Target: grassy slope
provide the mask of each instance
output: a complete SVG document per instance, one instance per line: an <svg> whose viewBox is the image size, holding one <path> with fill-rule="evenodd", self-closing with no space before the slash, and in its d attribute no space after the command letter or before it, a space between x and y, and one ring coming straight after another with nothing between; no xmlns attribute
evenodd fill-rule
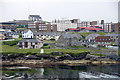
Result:
<svg viewBox="0 0 120 80"><path fill-rule="evenodd" d="M18 49L17 46L14 46L2 45L2 52L10 52L23 53L31 52L34 53L40 53L40 49ZM62 52L68 52L77 53L87 51L89 50L83 49L78 49L74 50L70 49L44 49L45 53L49 53L57 51Z"/></svg>
<svg viewBox="0 0 120 80"><path fill-rule="evenodd" d="M14 46L2 45L2 52L12 52L21 53L25 53L29 52L36 53L40 52L40 49L18 49L16 45Z"/></svg>
<svg viewBox="0 0 120 80"><path fill-rule="evenodd" d="M2 52L4 53L5 52L10 53L8 52L19 53L25 53L29 52L34 53L40 53L40 49L19 49L18 50L17 45L13 46L6 45L2 45ZM48 54L52 52L58 52L56 51L67 53L78 53L92 51L110 51L108 50L102 50L88 49L44 49L44 53L47 53Z"/></svg>

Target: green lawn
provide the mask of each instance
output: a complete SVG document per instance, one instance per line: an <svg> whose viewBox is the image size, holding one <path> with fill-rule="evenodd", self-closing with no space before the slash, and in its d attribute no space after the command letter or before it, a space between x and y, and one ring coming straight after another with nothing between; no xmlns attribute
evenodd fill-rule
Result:
<svg viewBox="0 0 120 80"><path fill-rule="evenodd" d="M8 54L8 52L21 53L25 53L29 52L34 53L40 53L40 49L19 49L18 50L17 45L13 46L6 45L2 45L2 51L3 53L7 52ZM52 52L58 52L56 51L67 53L74 53L87 52L89 50L85 49L44 49L44 53L48 53L48 54Z"/></svg>
<svg viewBox="0 0 120 80"><path fill-rule="evenodd" d="M10 52L23 53L31 52L32 53L39 53L40 51L40 49L18 49L17 45L13 46L6 45L2 45L2 50L3 54L5 52Z"/></svg>
<svg viewBox="0 0 120 80"><path fill-rule="evenodd" d="M45 53L58 52L71 53L76 53L87 52L89 50L85 49L45 49Z"/></svg>
<svg viewBox="0 0 120 80"><path fill-rule="evenodd" d="M0 52L7 53L40 53L40 49L18 49L18 46L17 45L11 46L9 45L12 44L16 41L19 41L23 39L21 38L19 38L14 41L8 41L7 44L4 44L0 43L0 50L1 48L2 45L2 51L1 49ZM45 49L44 48L44 53L48 53L47 54L54 52L58 52L69 53L78 53L92 51L110 51L108 50L104 50L90 49L85 49L83 48L85 47L81 47L79 47L84 49ZM46 42L47 42L47 41L46 40ZM50 40L50 42L51 42L51 41ZM13 43L10 43L11 42Z"/></svg>
<svg viewBox="0 0 120 80"><path fill-rule="evenodd" d="M30 53L28 52L35 53L40 53L40 49L18 49L17 45L13 46L6 45L2 45L2 51L0 51L0 52L7 53ZM95 49L97 50L93 49L44 49L44 53L48 53L47 54L54 52L58 52L71 53L78 53L92 51L110 51L108 50L99 50Z"/></svg>
<svg viewBox="0 0 120 80"><path fill-rule="evenodd" d="M44 43L54 43L55 41L48 40L44 40Z"/></svg>

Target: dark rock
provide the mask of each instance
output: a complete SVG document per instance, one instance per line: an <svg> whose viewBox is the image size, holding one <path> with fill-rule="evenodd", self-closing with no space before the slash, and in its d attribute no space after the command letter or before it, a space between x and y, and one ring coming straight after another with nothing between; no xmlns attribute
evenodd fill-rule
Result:
<svg viewBox="0 0 120 80"><path fill-rule="evenodd" d="M62 56L57 59L60 61L67 60L71 60L75 59L68 54L64 55L66 56Z"/></svg>
<svg viewBox="0 0 120 80"><path fill-rule="evenodd" d="M37 55L35 56L41 59L45 59L54 60L56 58L52 56L47 54L43 54L41 55Z"/></svg>
<svg viewBox="0 0 120 80"><path fill-rule="evenodd" d="M20 56L16 54L8 54L7 57L11 59L15 59Z"/></svg>
<svg viewBox="0 0 120 80"><path fill-rule="evenodd" d="M99 56L87 54L86 58L84 59L87 60L94 60L92 61L100 60L102 58Z"/></svg>
<svg viewBox="0 0 120 80"><path fill-rule="evenodd" d="M74 60L80 60L86 58L86 56L87 54L82 53L80 54L70 54L72 58L73 56Z"/></svg>
<svg viewBox="0 0 120 80"><path fill-rule="evenodd" d="M63 52L54 52L51 54L55 55L59 55L57 56L63 55Z"/></svg>
<svg viewBox="0 0 120 80"><path fill-rule="evenodd" d="M33 55L28 55L24 57L26 60L38 60L42 58L39 58Z"/></svg>

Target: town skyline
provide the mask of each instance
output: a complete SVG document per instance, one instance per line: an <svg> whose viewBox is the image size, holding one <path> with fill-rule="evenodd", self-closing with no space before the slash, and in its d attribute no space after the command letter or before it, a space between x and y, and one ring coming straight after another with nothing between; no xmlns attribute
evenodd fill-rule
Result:
<svg viewBox="0 0 120 80"><path fill-rule="evenodd" d="M49 0L42 1L44 0L33 0L35 1L31 0L28 2L27 0L23 1L24 0L6 0L2 1L4 0L0 1L0 9L2 12L0 14L0 22L5 21L10 21L15 19L16 20L26 20L29 18L26 16L31 15L36 15L36 14L41 16L42 18L43 16L43 20L52 21L56 19L58 19L56 20L64 18L69 19L80 19L82 21L89 21L98 20L96 21L105 20L107 22L118 22L118 0L105 0L107 1L99 0L98 1L92 0L84 0L86 1L78 0L69 0L71 1L65 0L67 1L60 0L54 1L56 0L47 1ZM16 6L18 5L23 5L21 6Z"/></svg>

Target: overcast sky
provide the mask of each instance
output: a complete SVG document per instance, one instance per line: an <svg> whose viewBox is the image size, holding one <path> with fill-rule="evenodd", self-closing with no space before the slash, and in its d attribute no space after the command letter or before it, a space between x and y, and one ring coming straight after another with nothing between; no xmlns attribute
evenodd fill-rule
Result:
<svg viewBox="0 0 120 80"><path fill-rule="evenodd" d="M120 0L0 0L0 21L9 21L14 19L18 20L22 20L26 19L26 20L28 19L28 15L32 15L36 14L41 16L44 19L42 20L52 21L52 20L65 18L70 19L76 18L82 20L82 21L95 20L100 20L104 19L106 23L107 22L117 22L118 20L118 1Z"/></svg>

